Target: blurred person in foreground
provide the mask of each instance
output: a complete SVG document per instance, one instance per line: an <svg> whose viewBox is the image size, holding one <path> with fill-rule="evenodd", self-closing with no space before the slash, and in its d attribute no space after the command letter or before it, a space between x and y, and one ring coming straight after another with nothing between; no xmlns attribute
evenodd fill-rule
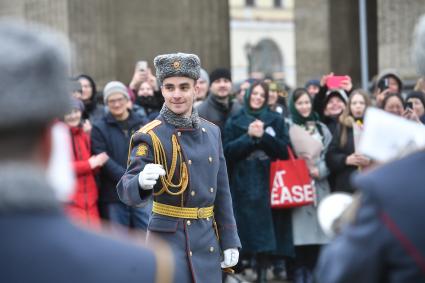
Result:
<svg viewBox="0 0 425 283"><path fill-rule="evenodd" d="M66 39L40 26L29 29L23 23L1 21L0 26L0 80L3 86L0 92L0 112L3 117L0 122L0 228L2 232L0 244L1 279L5 282L111 282L170 282L170 255L159 250L153 251L138 245L113 239L108 236L86 231L71 224L64 215L57 197L66 202L72 187L68 182L63 182L66 177L72 175L66 130L53 122L56 118L61 117L70 110L65 59Z"/></svg>
<svg viewBox="0 0 425 283"><path fill-rule="evenodd" d="M159 117L146 125L133 135L130 143L128 167L117 188L121 201L130 206L142 206L153 197L152 213L148 226L147 240L150 241L150 236L155 235L168 242L175 252L177 283L210 283L222 282L222 268L227 271L238 262L240 243L235 222L219 128L213 124L199 117L197 111L192 107L198 90L196 85L200 75L200 60L195 54L174 53L159 55L153 59L157 76L162 85L161 89L165 101Z"/></svg>
<svg viewBox="0 0 425 283"><path fill-rule="evenodd" d="M322 251L317 270L317 282L331 283L342 282L346 283L357 282L367 283L378 282L425 282L425 223L422 218L425 195L423 187L425 176L421 169L425 163L425 151L420 151L399 160L357 176L353 180L355 185L361 193L357 209L354 214L354 219L343 226L340 234ZM413 52L421 75L425 75L425 19L423 15L416 28Z"/></svg>

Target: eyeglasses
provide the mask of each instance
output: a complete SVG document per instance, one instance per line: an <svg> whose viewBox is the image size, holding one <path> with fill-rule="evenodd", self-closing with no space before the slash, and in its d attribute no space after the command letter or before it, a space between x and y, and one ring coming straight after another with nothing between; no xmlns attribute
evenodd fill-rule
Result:
<svg viewBox="0 0 425 283"><path fill-rule="evenodd" d="M125 100L125 99L123 96L122 98L112 99L108 100L107 103L108 105L112 105L117 104L115 103L122 104Z"/></svg>

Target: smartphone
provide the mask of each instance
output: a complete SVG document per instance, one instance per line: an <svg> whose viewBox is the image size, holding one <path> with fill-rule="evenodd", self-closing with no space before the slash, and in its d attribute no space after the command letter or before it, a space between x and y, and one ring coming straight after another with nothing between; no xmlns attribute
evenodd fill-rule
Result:
<svg viewBox="0 0 425 283"><path fill-rule="evenodd" d="M387 78L380 80L378 84L378 88L380 89L380 92L384 92L383 91L389 88L389 79Z"/></svg>
<svg viewBox="0 0 425 283"><path fill-rule="evenodd" d="M406 102L405 108L408 109L414 110L413 109L413 102Z"/></svg>
<svg viewBox="0 0 425 283"><path fill-rule="evenodd" d="M148 62L143 60L139 61L137 63L137 69L141 71L146 71L148 67Z"/></svg>
<svg viewBox="0 0 425 283"><path fill-rule="evenodd" d="M345 76L331 76L327 78L326 84L328 89L336 89L341 88L341 85L342 81L348 80L351 78L347 75L343 75Z"/></svg>

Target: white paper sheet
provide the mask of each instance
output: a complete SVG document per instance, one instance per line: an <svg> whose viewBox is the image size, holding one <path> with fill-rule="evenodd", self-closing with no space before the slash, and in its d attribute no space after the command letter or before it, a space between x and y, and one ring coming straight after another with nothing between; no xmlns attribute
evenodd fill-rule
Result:
<svg viewBox="0 0 425 283"><path fill-rule="evenodd" d="M399 117L376 108L370 107L366 112L363 131L359 146L359 150L362 154L366 155L379 162L385 162L396 159L411 153L425 148L425 127L423 124L408 120L402 117Z"/></svg>

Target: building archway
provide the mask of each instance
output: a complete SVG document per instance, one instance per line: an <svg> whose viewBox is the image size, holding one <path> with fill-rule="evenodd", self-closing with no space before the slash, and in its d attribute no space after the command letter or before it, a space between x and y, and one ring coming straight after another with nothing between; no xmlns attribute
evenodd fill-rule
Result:
<svg viewBox="0 0 425 283"><path fill-rule="evenodd" d="M251 72L259 72L265 75L271 75L275 73L279 73L283 72L284 61L283 56L278 45L271 39L262 39L252 48L251 59Z"/></svg>

